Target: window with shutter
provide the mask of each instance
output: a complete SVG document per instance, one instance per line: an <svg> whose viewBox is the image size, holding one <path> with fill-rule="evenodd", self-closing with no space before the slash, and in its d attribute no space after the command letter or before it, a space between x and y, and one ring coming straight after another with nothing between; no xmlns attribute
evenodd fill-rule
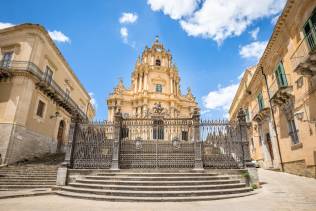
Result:
<svg viewBox="0 0 316 211"><path fill-rule="evenodd" d="M5 68L11 67L10 66L13 54L13 52L5 52L2 59L2 64L1 66Z"/></svg>
<svg viewBox="0 0 316 211"><path fill-rule="evenodd" d="M264 102L262 92L260 92L257 97L257 98L258 103L259 107L260 112L263 108L264 110Z"/></svg>
<svg viewBox="0 0 316 211"><path fill-rule="evenodd" d="M39 100L38 103L36 115L42 118L43 118L45 106L45 103L43 101Z"/></svg>
<svg viewBox="0 0 316 211"><path fill-rule="evenodd" d="M303 28L304 33L308 44L310 48L310 50L314 50L316 46L316 14L316 10L315 8L312 14L308 20L306 22Z"/></svg>
<svg viewBox="0 0 316 211"><path fill-rule="evenodd" d="M287 87L288 85L288 84L285 72L284 67L281 61L278 65L276 70L275 73L277 80L278 86L281 87Z"/></svg>

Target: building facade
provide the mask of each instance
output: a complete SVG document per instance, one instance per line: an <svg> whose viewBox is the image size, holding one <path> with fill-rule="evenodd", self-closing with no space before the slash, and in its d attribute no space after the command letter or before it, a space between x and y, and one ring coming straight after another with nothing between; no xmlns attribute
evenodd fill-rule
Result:
<svg viewBox="0 0 316 211"><path fill-rule="evenodd" d="M200 110L189 87L186 95L182 95L180 89L180 78L177 68L172 60L172 56L169 50L165 50L164 46L159 41L157 37L151 48L146 47L142 54L141 58L138 58L133 72L131 78L131 88L125 88L121 80L107 100L108 112L108 119L112 121L115 113L120 111L126 119L126 117L144 118L149 117L160 109L159 113L165 117L174 118L188 118L192 116L193 112Z"/></svg>
<svg viewBox="0 0 316 211"><path fill-rule="evenodd" d="M93 107L90 102L90 97L50 37L48 33L42 26L31 24L20 25L0 30L0 56L1 60L0 65L0 145L1 163L7 164L45 154L63 151L65 140L68 140L68 129L72 119L81 120L87 120L93 118L95 112Z"/></svg>
<svg viewBox="0 0 316 211"><path fill-rule="evenodd" d="M241 108L245 109L247 114L248 128L248 135L250 142L252 158L258 161L263 168L279 168L290 173L312 177L316 177L316 91L316 53L316 0L289 0L286 5L276 24L275 28L266 48L257 66L251 68L246 70L230 109L230 118L235 120L238 110Z"/></svg>

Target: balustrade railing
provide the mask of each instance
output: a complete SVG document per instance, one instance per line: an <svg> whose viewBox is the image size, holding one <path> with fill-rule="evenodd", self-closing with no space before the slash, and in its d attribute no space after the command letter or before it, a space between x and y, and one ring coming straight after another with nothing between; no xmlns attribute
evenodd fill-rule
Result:
<svg viewBox="0 0 316 211"><path fill-rule="evenodd" d="M289 87L293 85L292 80L292 75L286 74L284 74L280 76L281 79L276 78L278 77L274 77L274 79L271 83L269 87L269 90L271 98L281 89L283 89Z"/></svg>
<svg viewBox="0 0 316 211"><path fill-rule="evenodd" d="M309 53L314 50L316 49L316 29L314 28L312 28L310 33L305 36L298 44L297 48L295 49L293 54L291 55L290 59L292 66L293 70L295 70L299 64L305 61L309 57Z"/></svg>
<svg viewBox="0 0 316 211"><path fill-rule="evenodd" d="M17 60L9 61L2 61L4 60L0 61L0 67L5 70L9 72L18 71L24 71L29 73L33 75L38 81L40 85L45 86L51 89L57 95L59 99L71 107L71 110L78 114L81 118L82 119L86 121L88 120L87 116L84 111L82 111L75 101L70 97L69 96L64 89L63 89L57 84L55 80L47 78L45 72L41 70L38 66L31 62L27 61L15 61Z"/></svg>

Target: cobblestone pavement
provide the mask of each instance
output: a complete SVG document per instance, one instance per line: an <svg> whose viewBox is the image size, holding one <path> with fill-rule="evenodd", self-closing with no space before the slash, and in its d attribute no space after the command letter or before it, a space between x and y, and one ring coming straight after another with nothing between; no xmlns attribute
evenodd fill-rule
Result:
<svg viewBox="0 0 316 211"><path fill-rule="evenodd" d="M188 210L207 210L232 211L236 210L240 211L244 210L257 211L273 210L278 211L316 211L316 180L311 178L306 178L288 174L259 169L259 176L261 181L264 182L263 188L258 190L256 195L240 198L221 200L217 201L197 202L186 202L176 203L172 202L164 203L139 203L117 202L89 201L89 200L67 198L55 195L40 196L5 199L0 200L0 210L7 211L19 210L28 211L50 211L54 210L63 211L72 211L107 210L116 211L120 210L141 211L179 210L183 211Z"/></svg>

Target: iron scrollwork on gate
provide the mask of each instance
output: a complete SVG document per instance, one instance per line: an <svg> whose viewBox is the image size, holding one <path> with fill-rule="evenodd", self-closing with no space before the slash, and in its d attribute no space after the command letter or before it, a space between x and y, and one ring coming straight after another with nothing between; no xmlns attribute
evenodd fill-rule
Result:
<svg viewBox="0 0 316 211"><path fill-rule="evenodd" d="M194 164L194 144L188 139L191 128L191 119L164 119L160 118L144 119L139 118L137 119L123 119L122 124L122 128L124 128L121 141L120 152L120 168L193 168ZM186 133L186 136L180 136ZM183 138L180 141L178 137Z"/></svg>
<svg viewBox="0 0 316 211"><path fill-rule="evenodd" d="M86 168L84 169L110 168L112 159L113 137L113 124L110 122L93 122L95 123L78 124L75 136L75 143L73 151L73 168Z"/></svg>
<svg viewBox="0 0 316 211"><path fill-rule="evenodd" d="M85 123L79 123L74 136L72 160L73 168L110 168L114 161L119 162L119 168L125 169L130 168L237 168L241 168L245 167L245 162L250 160L249 150L247 138L247 129L244 121L230 122L226 120L200 120L198 116L190 118L164 118L159 116L154 118L116 118L119 122Z"/></svg>

